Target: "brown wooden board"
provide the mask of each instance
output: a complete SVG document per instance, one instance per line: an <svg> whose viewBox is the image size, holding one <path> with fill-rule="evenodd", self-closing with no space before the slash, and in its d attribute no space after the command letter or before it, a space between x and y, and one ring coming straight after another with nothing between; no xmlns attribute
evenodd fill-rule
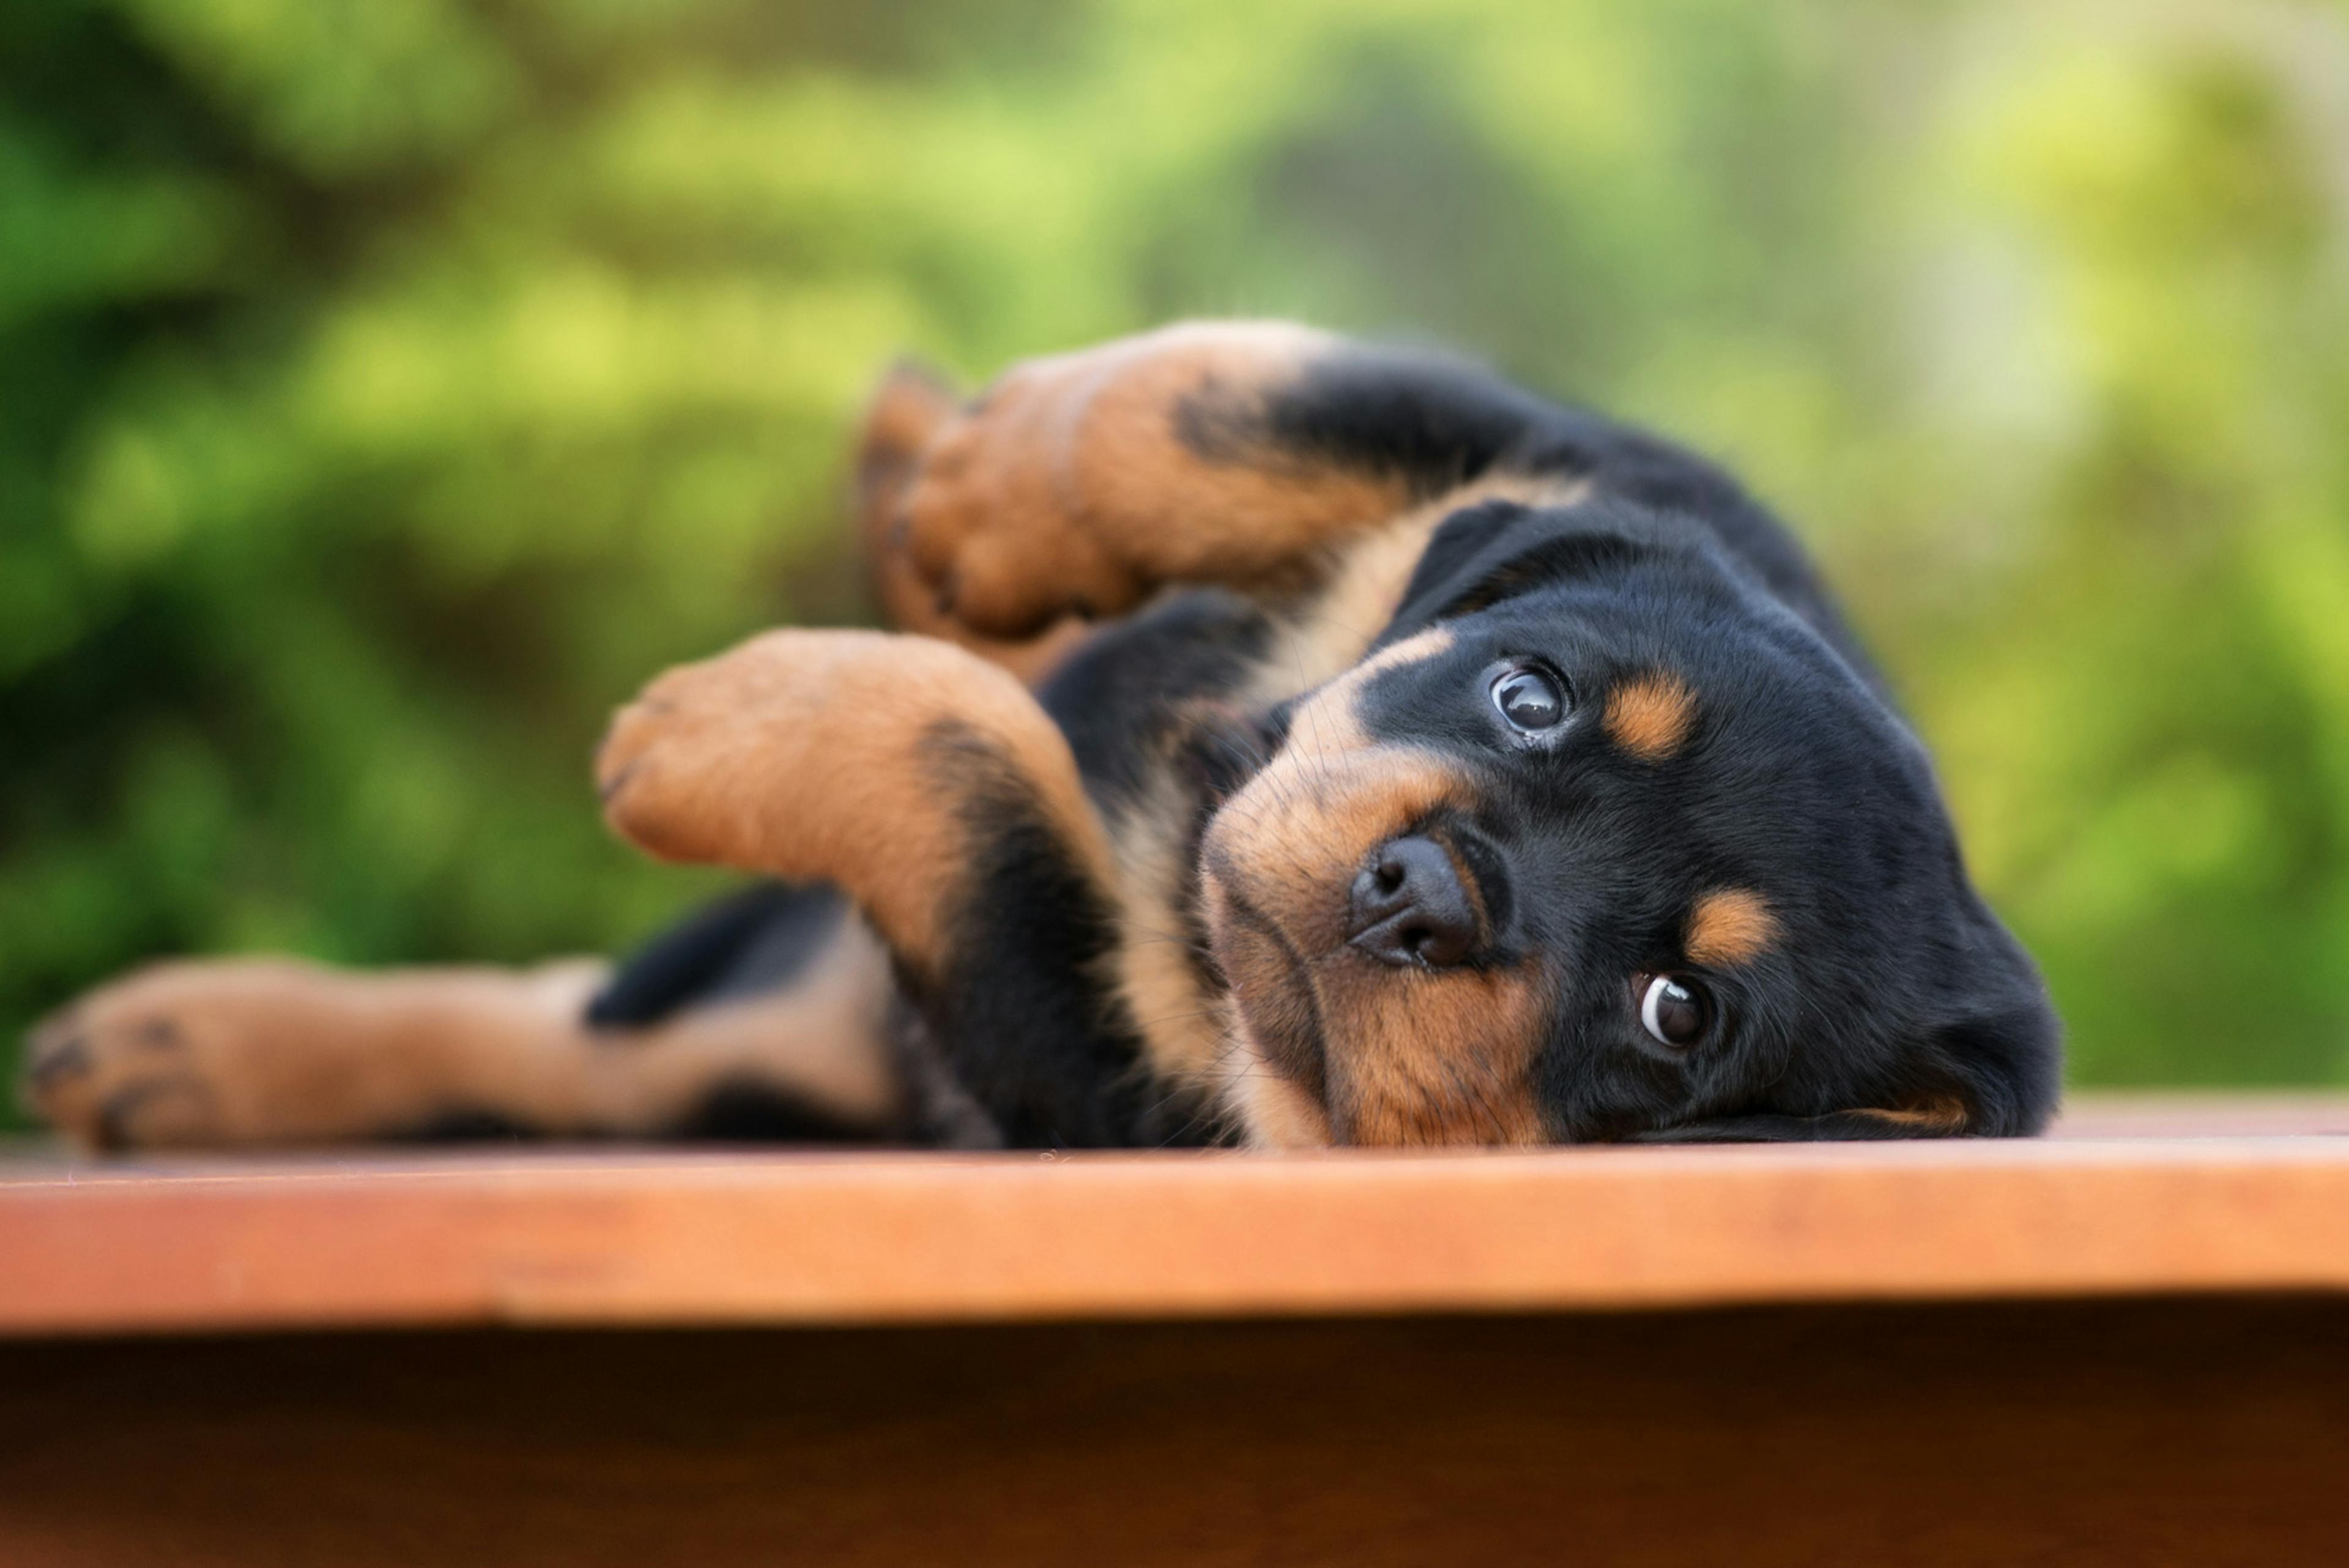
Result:
<svg viewBox="0 0 2349 1568"><path fill-rule="evenodd" d="M394 1334L0 1345L0 1561L14 1568L623 1568L767 1564L1337 1564L1918 1565L2002 1563L2317 1565L2349 1561L2349 1303L2272 1299L1913 1307L1816 1307L1517 1318L684 1333Z"/></svg>
<svg viewBox="0 0 2349 1568"><path fill-rule="evenodd" d="M1513 1154L982 1156L558 1150L100 1163L20 1162L0 1182L0 1330L22 1334L433 1324L853 1324L1611 1309L1733 1303L2343 1290L2349 1285L2349 1147L2337 1099L2209 1107L2114 1105L2076 1120L2068 1139L1713 1148L1578 1148Z"/></svg>

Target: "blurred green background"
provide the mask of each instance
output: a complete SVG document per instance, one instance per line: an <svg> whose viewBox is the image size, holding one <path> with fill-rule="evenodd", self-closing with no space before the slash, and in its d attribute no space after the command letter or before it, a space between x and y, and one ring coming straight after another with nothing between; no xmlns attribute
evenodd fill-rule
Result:
<svg viewBox="0 0 2349 1568"><path fill-rule="evenodd" d="M2349 16L2256 3L1753 5L1749 0L799 5L765 0L13 0L0 11L0 1039L83 985L150 954L284 949L350 962L533 956L626 943L710 884L640 862L601 834L584 766L605 711L650 671L772 622L864 613L837 515L845 424L879 365L911 348L966 373L1190 313L1270 313L1455 343L1533 382L1675 431L1736 465L1815 542L1939 753L1981 879L2044 961L2072 1027L2076 1083L2349 1080Z"/></svg>

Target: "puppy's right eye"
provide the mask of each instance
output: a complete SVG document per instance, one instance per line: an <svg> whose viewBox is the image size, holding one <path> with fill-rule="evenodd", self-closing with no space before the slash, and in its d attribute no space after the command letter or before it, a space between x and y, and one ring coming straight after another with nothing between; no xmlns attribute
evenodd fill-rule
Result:
<svg viewBox="0 0 2349 1568"><path fill-rule="evenodd" d="M1490 690L1494 705L1513 727L1522 732L1536 732L1556 727L1565 717L1568 709L1568 697L1561 681L1537 667L1521 666L1504 671L1494 681Z"/></svg>

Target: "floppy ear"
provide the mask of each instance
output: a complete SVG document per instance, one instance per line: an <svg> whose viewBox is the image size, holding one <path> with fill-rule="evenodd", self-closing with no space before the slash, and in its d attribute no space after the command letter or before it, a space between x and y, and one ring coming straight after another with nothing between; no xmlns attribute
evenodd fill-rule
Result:
<svg viewBox="0 0 2349 1568"><path fill-rule="evenodd" d="M1890 1104L1809 1116L1766 1113L1730 1116L1636 1134L1628 1141L1670 1143L1858 1141L1917 1137L2033 1136L2043 1130L2059 1098L2058 1026L2054 1012L2026 967L2032 993L1996 1013L1970 1016L1939 1030L1922 1054L1932 1085L1889 1096Z"/></svg>
<svg viewBox="0 0 2349 1568"><path fill-rule="evenodd" d="M1855 1110L1814 1116L1761 1114L1712 1119L1637 1134L1626 1141L1647 1143L1693 1144L1864 1141L1967 1136L1972 1132L1965 1106L1953 1101L1910 1110Z"/></svg>
<svg viewBox="0 0 2349 1568"><path fill-rule="evenodd" d="M1596 500L1564 508L1537 508L1496 499L1468 506L1450 515L1436 529L1415 567L1396 616L1379 639L1380 646L1408 637L1444 618L1475 612L1518 593L1638 560L1676 547L1651 513L1617 501Z"/></svg>

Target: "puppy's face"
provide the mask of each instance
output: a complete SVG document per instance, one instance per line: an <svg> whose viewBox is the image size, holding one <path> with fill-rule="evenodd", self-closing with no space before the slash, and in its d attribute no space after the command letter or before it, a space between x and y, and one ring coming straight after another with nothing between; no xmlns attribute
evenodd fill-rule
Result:
<svg viewBox="0 0 2349 1568"><path fill-rule="evenodd" d="M2033 968L1969 887L1925 755L1902 723L1824 641L1709 552L1671 543L1638 518L1593 535L1588 514L1552 518L1508 507L1446 524L1390 637L1359 667L1289 708L1278 753L1219 810L1202 843L1202 880L1209 933L1241 1016L1231 1094L1253 1137L1272 1144L1527 1143L1592 1138L1813 1137L2033 1130L2053 1101L2055 1027Z"/></svg>

